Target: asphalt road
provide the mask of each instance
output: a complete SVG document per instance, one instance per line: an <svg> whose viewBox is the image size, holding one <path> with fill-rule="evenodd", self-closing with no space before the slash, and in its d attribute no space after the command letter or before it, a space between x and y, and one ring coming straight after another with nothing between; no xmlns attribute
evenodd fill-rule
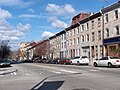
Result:
<svg viewBox="0 0 120 90"><path fill-rule="evenodd" d="M84 66L66 65L48 64L29 63L22 63L18 64L13 64L12 67L4 68L0 68L0 73L7 72L8 70L9 73L1 74L0 75L0 90L120 90L120 68L112 68L102 67ZM13 71L11 72L9 72L9 71Z"/></svg>

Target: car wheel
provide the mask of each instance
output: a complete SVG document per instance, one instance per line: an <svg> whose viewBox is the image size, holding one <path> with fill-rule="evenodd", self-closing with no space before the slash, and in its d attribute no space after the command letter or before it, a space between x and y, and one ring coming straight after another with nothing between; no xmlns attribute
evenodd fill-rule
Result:
<svg viewBox="0 0 120 90"><path fill-rule="evenodd" d="M112 65L109 61L108 66L109 68L113 66Z"/></svg>
<svg viewBox="0 0 120 90"><path fill-rule="evenodd" d="M97 63L94 63L94 67L97 67Z"/></svg>
<svg viewBox="0 0 120 90"><path fill-rule="evenodd" d="M80 65L79 61L77 61L77 65Z"/></svg>

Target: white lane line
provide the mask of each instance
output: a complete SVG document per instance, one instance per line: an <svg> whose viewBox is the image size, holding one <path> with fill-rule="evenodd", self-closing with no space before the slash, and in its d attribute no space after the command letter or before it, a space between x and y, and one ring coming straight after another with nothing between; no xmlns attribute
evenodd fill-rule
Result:
<svg viewBox="0 0 120 90"><path fill-rule="evenodd" d="M78 72L67 70L62 69L59 71L70 73L78 73Z"/></svg>
<svg viewBox="0 0 120 90"><path fill-rule="evenodd" d="M61 72L54 71L50 71L57 74L61 74Z"/></svg>
<svg viewBox="0 0 120 90"><path fill-rule="evenodd" d="M100 70L96 70L92 69L89 71L98 71Z"/></svg>
<svg viewBox="0 0 120 90"><path fill-rule="evenodd" d="M29 76L31 74L29 72L25 71L25 75Z"/></svg>
<svg viewBox="0 0 120 90"><path fill-rule="evenodd" d="M12 72L14 73L12 74L16 76L18 74L16 72Z"/></svg>
<svg viewBox="0 0 120 90"><path fill-rule="evenodd" d="M17 73L16 72L12 72L11 75L15 75L16 77Z"/></svg>

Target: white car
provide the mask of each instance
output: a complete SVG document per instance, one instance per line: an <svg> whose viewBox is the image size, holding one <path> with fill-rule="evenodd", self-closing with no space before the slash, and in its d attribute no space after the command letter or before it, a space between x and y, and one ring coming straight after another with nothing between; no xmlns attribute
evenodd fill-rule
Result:
<svg viewBox="0 0 120 90"><path fill-rule="evenodd" d="M75 64L79 65L80 64L84 64L88 65L89 64L89 60L87 56L78 57L80 56L76 57L72 59L71 60L71 64Z"/></svg>
<svg viewBox="0 0 120 90"><path fill-rule="evenodd" d="M96 60L95 60L93 64L94 64L95 68L97 66L106 66L110 67L115 66L120 66L120 59L116 57L107 56L105 57L100 58L102 59Z"/></svg>

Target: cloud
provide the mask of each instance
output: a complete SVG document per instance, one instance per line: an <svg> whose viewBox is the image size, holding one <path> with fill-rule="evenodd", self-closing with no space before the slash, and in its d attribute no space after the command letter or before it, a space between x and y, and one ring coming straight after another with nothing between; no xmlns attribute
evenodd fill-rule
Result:
<svg viewBox="0 0 120 90"><path fill-rule="evenodd" d="M26 10L31 13L35 13L35 9L34 11L32 8Z"/></svg>
<svg viewBox="0 0 120 90"><path fill-rule="evenodd" d="M23 0L0 0L0 5L3 6L15 6L19 7L17 6L24 7L28 6L32 4L32 2L23 2Z"/></svg>
<svg viewBox="0 0 120 90"><path fill-rule="evenodd" d="M3 40L9 40L11 42L16 42L17 41L24 37L25 35L25 31L29 31L31 27L31 25L30 24L26 24L24 25L20 23L16 26L18 27L11 26L7 20L7 19L12 17L12 14L8 11L0 8L0 15L1 13L0 18L0 41ZM10 44L12 48L13 46L13 44L11 43L12 44Z"/></svg>
<svg viewBox="0 0 120 90"><path fill-rule="evenodd" d="M48 16L43 14L38 14L40 15L34 14L23 14L18 16L21 18L48 18Z"/></svg>
<svg viewBox="0 0 120 90"><path fill-rule="evenodd" d="M53 33L46 31L44 31L41 36L41 37L46 38L48 38L54 35Z"/></svg>
<svg viewBox="0 0 120 90"><path fill-rule="evenodd" d="M23 15L19 15L19 17L28 18L40 18L40 16L39 15L29 14L21 14Z"/></svg>
<svg viewBox="0 0 120 90"><path fill-rule="evenodd" d="M51 14L58 15L63 15L74 14L76 12L72 5L68 4L63 5L65 6L61 6L54 4L48 4L46 8L46 11L50 12Z"/></svg>
<svg viewBox="0 0 120 90"><path fill-rule="evenodd" d="M63 29L67 27L67 24L64 22L57 19L57 17L50 17L49 20L50 21L52 26L58 29Z"/></svg>
<svg viewBox="0 0 120 90"><path fill-rule="evenodd" d="M20 40L19 39L18 37L11 37L11 40L16 41Z"/></svg>
<svg viewBox="0 0 120 90"><path fill-rule="evenodd" d="M7 11L0 8L0 19L4 20L5 19L12 17L11 13Z"/></svg>
<svg viewBox="0 0 120 90"><path fill-rule="evenodd" d="M20 23L17 25L17 29L21 31L25 32L30 30L31 26L30 24L26 24L24 25L21 23Z"/></svg>

